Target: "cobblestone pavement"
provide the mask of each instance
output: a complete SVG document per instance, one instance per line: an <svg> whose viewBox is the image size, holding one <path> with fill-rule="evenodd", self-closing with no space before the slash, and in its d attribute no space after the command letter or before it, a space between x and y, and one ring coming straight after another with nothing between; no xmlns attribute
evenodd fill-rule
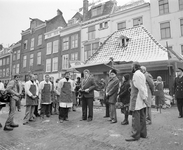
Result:
<svg viewBox="0 0 183 150"><path fill-rule="evenodd" d="M36 122L32 122L28 125L22 125L22 119L24 115L25 109L23 106L21 112L16 112L15 120L20 126L12 131L4 131L2 127L0 130L0 150L182 150L183 144L183 119L177 119L177 110L175 106L169 109L162 110L161 114L154 109L152 110L153 116L153 124L148 126L148 138L133 142L126 142L124 138L129 137L131 129L131 117L129 118L130 122L130 125L124 126L120 125L121 121L123 120L123 116L118 109L117 113L118 117L118 122L115 124L110 124L109 120L103 118L105 107L94 107L94 118L92 122L80 121L81 117L81 109L82 108L78 107L76 112L69 112L69 121L62 123L58 123L58 116L53 114L50 118L46 118L43 122L40 118L37 118ZM0 114L0 122L4 125L6 119L8 114L7 113L8 108L3 108Z"/></svg>

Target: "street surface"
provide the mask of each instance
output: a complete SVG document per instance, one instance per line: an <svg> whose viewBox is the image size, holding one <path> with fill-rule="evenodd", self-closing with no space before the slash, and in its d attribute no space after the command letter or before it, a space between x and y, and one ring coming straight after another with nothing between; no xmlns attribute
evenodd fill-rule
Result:
<svg viewBox="0 0 183 150"><path fill-rule="evenodd" d="M153 124L147 126L148 130L148 138L133 142L126 142L125 138L129 137L131 129L131 116L130 119L130 125L123 126L120 124L123 119L123 113L122 115L118 109L117 113L118 117L118 122L112 125L108 120L103 118L105 110L105 107L101 107L95 106L94 111L94 117L92 122L80 121L81 117L81 107L78 107L76 112L69 112L69 121L65 121L64 123L58 123L58 115L53 115L49 118L47 118L43 121L38 117L36 122L32 122L27 125L22 125L24 115L26 107L22 106L21 112L16 112L15 119L15 123L19 123L19 127L14 129L13 131L4 131L3 128L0 128L0 150L183 150L183 118L179 119L178 118L177 108L174 106L169 109L163 109L161 114L154 109L152 109L153 119ZM0 111L0 121L4 127L5 122L8 115L8 106Z"/></svg>

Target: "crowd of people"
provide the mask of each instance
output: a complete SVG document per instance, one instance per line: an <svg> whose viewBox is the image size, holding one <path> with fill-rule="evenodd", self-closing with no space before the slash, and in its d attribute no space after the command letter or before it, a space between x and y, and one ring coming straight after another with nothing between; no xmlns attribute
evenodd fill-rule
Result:
<svg viewBox="0 0 183 150"><path fill-rule="evenodd" d="M56 114L60 123L68 121L69 117L69 110L76 111L76 106L80 104L82 108L81 121L87 121L89 122L93 120L93 112L94 90L102 90L104 94L104 101L106 112L104 118L109 118L112 125L117 122L116 104L121 102L121 111L124 115L124 119L121 123L121 125L129 125L129 115L132 115L132 135L125 141L135 141L147 137L147 129L146 125L152 124L151 109L153 95L155 95L155 103L158 110L164 103L164 94L163 90L164 86L162 79L159 75L154 83L152 75L148 73L145 66L141 66L137 61L132 64L132 77L128 74L123 74L121 83L117 76L117 72L115 69L111 69L108 73L106 80L102 79L100 82L101 88L99 88L99 84L97 84L95 79L88 69L84 69L82 77L78 77L76 82L71 79L70 72L65 72L63 79L57 79L54 83L54 78L46 74L43 81L39 82L37 79L37 75L29 74L29 80L25 83L24 88L22 87L19 81L19 75L15 75L13 80L8 83L6 89L11 95L9 104L9 115L5 124L4 130L10 131L19 126L19 125L14 122L14 116L16 108L16 103L20 101L23 89L25 93L26 106L25 115L23 119L23 125L29 124L29 122L36 121L36 117L39 117L43 120L51 115ZM183 95L181 92L183 89L183 70L179 67L177 71L178 76L175 80L174 88L175 97L177 100L177 104L179 112L179 118L183 118ZM0 81L0 90L6 90L3 86ZM18 109L20 111L19 106Z"/></svg>

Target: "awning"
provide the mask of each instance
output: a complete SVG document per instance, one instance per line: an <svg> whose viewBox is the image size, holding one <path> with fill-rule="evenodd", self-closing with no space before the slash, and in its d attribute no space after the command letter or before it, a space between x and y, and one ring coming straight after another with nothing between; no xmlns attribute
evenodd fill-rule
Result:
<svg viewBox="0 0 183 150"><path fill-rule="evenodd" d="M80 72L82 72L86 69L90 70L91 73L98 73L107 72L111 69L115 69L115 68L109 65L107 64L109 63L98 63L94 64L85 64L77 66L74 66L73 68Z"/></svg>

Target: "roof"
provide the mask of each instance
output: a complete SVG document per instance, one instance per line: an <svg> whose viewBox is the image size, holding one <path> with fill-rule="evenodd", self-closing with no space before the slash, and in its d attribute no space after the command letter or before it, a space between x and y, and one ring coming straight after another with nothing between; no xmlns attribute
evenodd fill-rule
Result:
<svg viewBox="0 0 183 150"><path fill-rule="evenodd" d="M133 27L128 29L122 30L117 31L110 35L98 49L86 62L86 64L97 63L101 63L109 61L111 57L113 58L115 62L118 61L124 61L128 62L131 61L146 62L161 61L168 60L168 54L167 49L154 39L152 35L142 26L136 26L138 27ZM125 47L121 47L119 44L119 38L122 36L127 37L129 38L128 45Z"/></svg>
<svg viewBox="0 0 183 150"><path fill-rule="evenodd" d="M90 10L88 12L86 16L86 20L85 21L95 18L96 18L107 15L111 13L115 4L115 2L111 1L106 1L108 2L101 3L95 6L92 6ZM101 7L102 11L100 15L95 15L97 16L92 17L92 9L94 9L98 7L100 7L101 5L102 9Z"/></svg>

